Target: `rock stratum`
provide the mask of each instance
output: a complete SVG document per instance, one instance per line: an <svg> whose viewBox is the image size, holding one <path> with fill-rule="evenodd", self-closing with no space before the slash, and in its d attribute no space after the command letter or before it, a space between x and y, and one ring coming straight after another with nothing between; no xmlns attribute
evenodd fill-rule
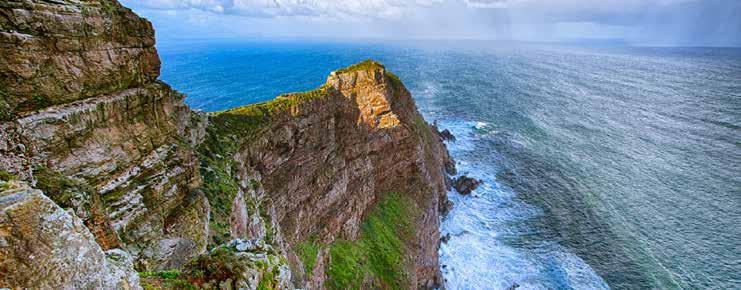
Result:
<svg viewBox="0 0 741 290"><path fill-rule="evenodd" d="M160 65L151 24L114 0L0 1L0 287L74 289L180 289L184 288L257 289L399 289L434 288L442 284L438 260L440 214L446 209L445 193L451 184L447 174L455 170L436 128L424 122L403 82L380 64L369 60L331 73L325 84L313 91L282 95L271 101L208 114L191 111L183 102L184 96L157 79Z"/></svg>

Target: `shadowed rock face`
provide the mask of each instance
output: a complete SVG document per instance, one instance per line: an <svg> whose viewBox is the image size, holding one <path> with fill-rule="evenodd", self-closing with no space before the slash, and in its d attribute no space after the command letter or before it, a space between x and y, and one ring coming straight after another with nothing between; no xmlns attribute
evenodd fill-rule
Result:
<svg viewBox="0 0 741 290"><path fill-rule="evenodd" d="M159 74L160 62L154 47L154 32L150 23L113 0L89 1L18 1L0 1L0 82L1 110L0 119L11 119L14 114L32 111L56 104L62 104L77 100L115 92L149 83L155 80Z"/></svg>
<svg viewBox="0 0 741 290"><path fill-rule="evenodd" d="M431 287L441 282L438 262L439 216L445 200L446 174L455 170L435 128L427 124L418 112L412 98L399 79L371 60L333 73L318 91L285 95L268 102L207 115L196 113L183 104L183 96L157 80L159 65L151 24L114 1L53 1L31 0L0 2L0 170L14 174L19 181L0 183L5 191L10 183L28 183L0 196L0 260L4 286L64 288L137 288L134 272L180 268L184 279L200 287L222 286L257 288L325 287L331 256L327 248L319 250L312 274L303 273L303 264L292 251L294 245L315 238L319 243L358 239L363 221L389 191L399 193L414 204L413 237L402 241L409 288ZM24 246L49 264L39 270L27 266L31 261L21 254ZM167 287L169 282L146 277L145 282ZM68 260L80 253L75 264ZM32 240L37 233L43 240Z"/></svg>
<svg viewBox="0 0 741 290"><path fill-rule="evenodd" d="M150 23L114 1L71 1L2 1L0 5L0 116L0 169L10 172L44 190L46 195L63 207L72 209L84 222L104 249L121 247L134 256L138 269L161 269L175 267L206 250L209 205L204 196L196 190L200 183L197 159L192 148L203 138L204 117L195 115L182 103L184 97L156 79L159 74L159 60L154 45L154 32Z"/></svg>

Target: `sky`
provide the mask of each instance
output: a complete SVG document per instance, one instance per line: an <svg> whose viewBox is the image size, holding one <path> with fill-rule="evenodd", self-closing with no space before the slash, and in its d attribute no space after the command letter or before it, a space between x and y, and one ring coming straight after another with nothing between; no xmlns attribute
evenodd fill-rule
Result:
<svg viewBox="0 0 741 290"><path fill-rule="evenodd" d="M296 38L361 39L464 39L560 42L583 41L616 41L639 45L680 46L741 46L741 0L121 0L123 4L152 21L158 33L158 39L211 39Z"/></svg>

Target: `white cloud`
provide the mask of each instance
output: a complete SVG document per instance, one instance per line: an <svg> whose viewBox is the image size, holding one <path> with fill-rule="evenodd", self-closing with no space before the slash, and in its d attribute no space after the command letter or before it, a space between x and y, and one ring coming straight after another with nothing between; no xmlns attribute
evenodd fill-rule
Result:
<svg viewBox="0 0 741 290"><path fill-rule="evenodd" d="M221 14L239 15L248 17L269 18L294 16L350 19L355 18L401 18L414 14L420 9L447 7L459 7L473 10L480 9L521 9L550 10L564 12L598 12L621 13L636 11L650 7L658 7L699 0L603 0L597 1L589 0L437 0L122 0L125 4L140 8L169 10L176 9L193 9Z"/></svg>
<svg viewBox="0 0 741 290"><path fill-rule="evenodd" d="M557 41L561 40L606 38L640 42L657 39L662 42L690 41L700 43L741 43L738 13L741 6L740 0L119 0L154 22L161 35L176 37L239 37L256 35L286 37L310 37L314 36L336 38L460 38Z"/></svg>
<svg viewBox="0 0 741 290"><path fill-rule="evenodd" d="M238 15L250 17L273 17L294 16L351 18L353 17L388 18L398 18L407 13L411 13L415 8L428 7L441 3L446 0L145 0L135 1L124 1L125 4L141 8L158 9L194 9L218 13Z"/></svg>
<svg viewBox="0 0 741 290"><path fill-rule="evenodd" d="M520 2L526 1L528 0L464 0L468 7L477 8L506 8L513 4Z"/></svg>

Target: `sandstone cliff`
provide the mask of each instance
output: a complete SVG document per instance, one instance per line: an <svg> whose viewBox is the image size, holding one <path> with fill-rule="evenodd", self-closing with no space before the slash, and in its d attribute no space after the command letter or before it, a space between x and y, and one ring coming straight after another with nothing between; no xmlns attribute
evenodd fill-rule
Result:
<svg viewBox="0 0 741 290"><path fill-rule="evenodd" d="M54 1L28 0L0 2L0 178L0 287L103 288L139 288L139 270L143 284L162 288L194 286L209 288L430 288L440 283L438 256L439 235L438 224L451 162L435 128L425 123L400 80L375 61L366 61L332 73L325 84L314 91L279 96L275 100L206 115L193 112L182 103L184 97L156 79L160 72L152 25L112 0L88 1ZM30 263L45 263L44 269L31 269Z"/></svg>

